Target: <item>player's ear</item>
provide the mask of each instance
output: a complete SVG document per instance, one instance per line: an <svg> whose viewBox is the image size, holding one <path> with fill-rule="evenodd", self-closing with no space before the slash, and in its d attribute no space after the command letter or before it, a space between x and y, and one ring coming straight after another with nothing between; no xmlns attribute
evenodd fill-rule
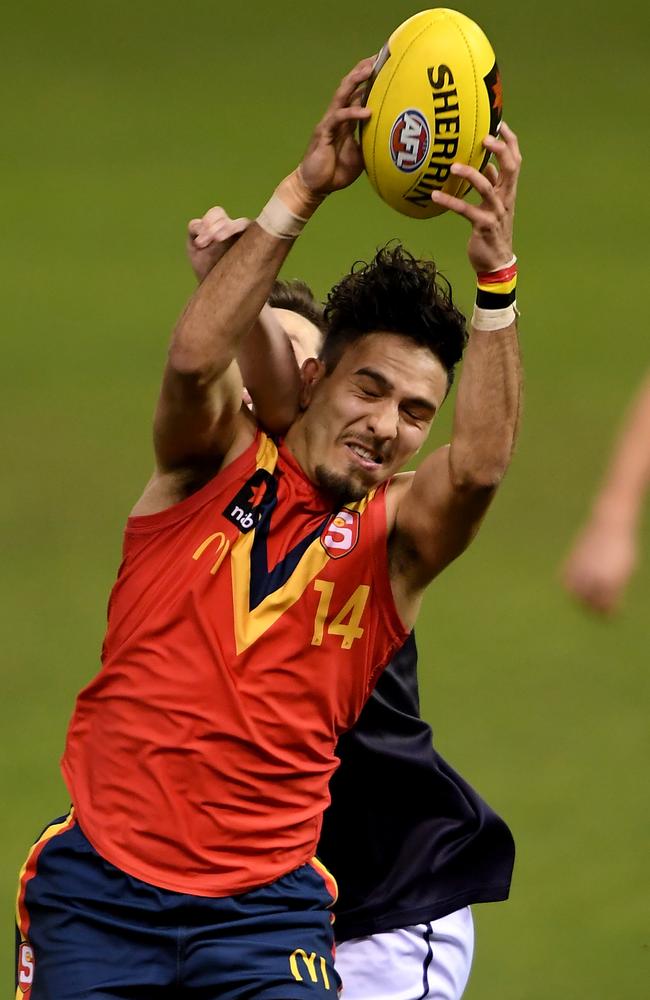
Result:
<svg viewBox="0 0 650 1000"><path fill-rule="evenodd" d="M299 404L301 410L305 410L311 401L313 394L315 388L325 374L325 366L321 361L315 358L307 358L304 362L301 368L301 384Z"/></svg>

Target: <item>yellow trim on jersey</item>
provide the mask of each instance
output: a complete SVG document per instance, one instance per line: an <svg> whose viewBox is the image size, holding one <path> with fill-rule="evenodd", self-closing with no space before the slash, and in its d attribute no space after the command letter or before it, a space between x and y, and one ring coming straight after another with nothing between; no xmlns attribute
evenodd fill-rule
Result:
<svg viewBox="0 0 650 1000"><path fill-rule="evenodd" d="M314 855L311 860L312 865L323 877L329 892L331 891L330 884L333 888L333 899L332 906L337 902L339 894L338 882L334 876L324 864Z"/></svg>
<svg viewBox="0 0 650 1000"><path fill-rule="evenodd" d="M278 450L272 439L262 432L260 435L260 440L256 456L256 469L263 468L272 473L277 463L278 455Z"/></svg>
<svg viewBox="0 0 650 1000"><path fill-rule="evenodd" d="M231 551L232 587L235 634L237 653L241 653L256 641L291 607L299 600L308 585L328 562L329 556L320 543L320 538L315 539L303 555L292 575L282 586L268 596L254 609L250 611L250 555L254 539L254 531L251 531L236 542Z"/></svg>
<svg viewBox="0 0 650 1000"><path fill-rule="evenodd" d="M300 599L308 586L329 561L329 556L318 536L308 547L288 580L280 587L265 597L256 608L250 610L251 551L255 540L255 529L239 536L232 547L230 557L234 628L237 655L241 654L263 635L282 615ZM257 454L257 466L272 474L277 464L278 452L273 442L263 434ZM362 515L376 491L374 490L360 501L346 505L346 509L355 510Z"/></svg>

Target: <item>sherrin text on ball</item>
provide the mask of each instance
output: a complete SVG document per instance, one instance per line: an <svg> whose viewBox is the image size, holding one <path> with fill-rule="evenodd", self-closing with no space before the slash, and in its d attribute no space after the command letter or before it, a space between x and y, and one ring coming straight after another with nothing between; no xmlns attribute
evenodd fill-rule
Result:
<svg viewBox="0 0 650 1000"><path fill-rule="evenodd" d="M492 46L479 26L469 18L451 9L438 8L419 12L397 28L379 54L367 91L366 102L373 115L361 128L361 143L366 170L371 183L382 199L397 211L414 218L428 218L446 211L431 200L431 193L437 189L462 198L470 188L467 182L451 173L451 165L458 161L483 171L490 157L481 143L488 134L497 135L502 113L502 93L501 80Z"/></svg>

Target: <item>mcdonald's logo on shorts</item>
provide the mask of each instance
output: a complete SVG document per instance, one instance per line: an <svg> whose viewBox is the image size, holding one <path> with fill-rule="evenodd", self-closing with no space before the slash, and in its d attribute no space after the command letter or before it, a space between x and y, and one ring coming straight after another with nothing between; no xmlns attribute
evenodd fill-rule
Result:
<svg viewBox="0 0 650 1000"><path fill-rule="evenodd" d="M312 952L308 955L304 949L298 948L290 955L289 962L291 972L295 980L299 982L311 982L315 984L321 982L327 991L331 989L327 968L327 963L324 957Z"/></svg>

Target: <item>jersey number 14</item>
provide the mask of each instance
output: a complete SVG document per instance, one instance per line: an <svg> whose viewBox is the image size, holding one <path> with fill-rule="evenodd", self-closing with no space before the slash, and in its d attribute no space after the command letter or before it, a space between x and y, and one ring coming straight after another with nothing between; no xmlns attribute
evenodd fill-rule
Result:
<svg viewBox="0 0 650 1000"><path fill-rule="evenodd" d="M370 589L367 585L359 585L349 599L335 616L330 619L330 606L335 586L333 582L316 579L314 583L314 588L320 595L319 602L314 621L314 628L311 644L317 646L322 645L325 629L329 635L341 637L341 649L350 649L354 641L362 637L365 630L359 626L368 597Z"/></svg>

